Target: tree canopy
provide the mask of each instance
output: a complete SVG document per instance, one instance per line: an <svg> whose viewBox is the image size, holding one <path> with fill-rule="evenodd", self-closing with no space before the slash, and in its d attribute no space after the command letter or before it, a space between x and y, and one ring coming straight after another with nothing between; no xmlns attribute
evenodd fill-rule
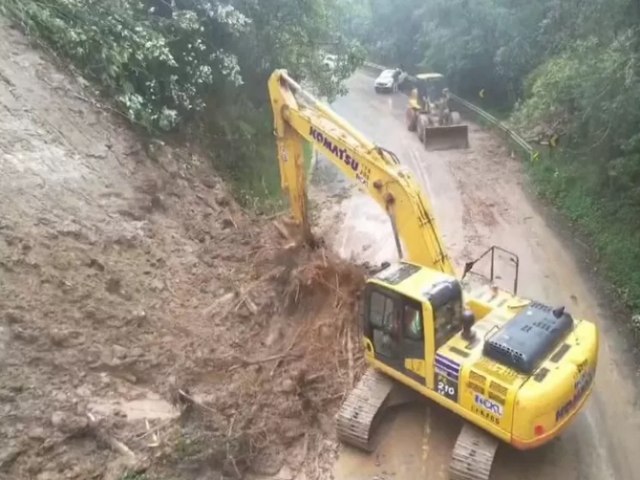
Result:
<svg viewBox="0 0 640 480"><path fill-rule="evenodd" d="M367 46L369 59L388 65L402 63L413 72L434 70L446 74L453 91L486 108L507 112L511 125L532 141L559 137L559 148L552 149L533 170L539 189L584 228L607 263L624 296L636 307L640 307L640 272L628 266L640 264L640 248L636 240L640 234L640 111L637 107L640 97L640 4L635 0L398 0L389 1L368 0L359 5L353 32Z"/></svg>
<svg viewBox="0 0 640 480"><path fill-rule="evenodd" d="M363 59L362 49L339 33L334 12L338 7L335 0L231 0L227 2L215 0L123 0L112 2L93 0L4 0L0 6L32 34L46 41L114 95L126 114L133 120L151 129L171 130L201 111L209 104L219 106L222 100L240 95L259 106L266 102L266 79L274 68L287 68L299 78L310 80L319 93L330 98L343 91L343 82ZM323 55L329 51L336 55L335 69L324 68Z"/></svg>

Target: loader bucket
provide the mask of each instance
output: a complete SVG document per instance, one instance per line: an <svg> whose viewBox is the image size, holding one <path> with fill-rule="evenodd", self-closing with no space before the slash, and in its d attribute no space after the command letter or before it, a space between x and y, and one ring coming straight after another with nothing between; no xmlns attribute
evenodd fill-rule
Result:
<svg viewBox="0 0 640 480"><path fill-rule="evenodd" d="M424 142L426 150L438 150L461 149L469 148L468 129L468 125L450 125L448 126L437 126L427 127L424 132Z"/></svg>

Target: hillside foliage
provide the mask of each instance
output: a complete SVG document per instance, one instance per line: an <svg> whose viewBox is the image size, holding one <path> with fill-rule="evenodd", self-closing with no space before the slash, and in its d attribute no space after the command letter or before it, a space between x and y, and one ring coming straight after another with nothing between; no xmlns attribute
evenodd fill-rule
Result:
<svg viewBox="0 0 640 480"><path fill-rule="evenodd" d="M364 50L340 32L337 0L119 0L106 2L99 0L0 0L0 11L31 36L54 50L61 58L68 59L87 78L95 82L115 103L115 107L135 123L154 135L170 132L195 131L211 153L212 159L236 183L241 197L256 206L278 197L279 181L267 94L267 79L275 68L285 68L300 81L307 81L318 95L331 99L345 91L344 81L364 59ZM324 60L327 53L335 55L330 67Z"/></svg>
<svg viewBox="0 0 640 480"><path fill-rule="evenodd" d="M357 5L351 28L367 47L369 59L390 66L402 65L411 72L438 71L447 75L453 91L487 109L500 111L521 134L532 142L547 144L551 138L559 140L558 146L550 149L531 169L540 193L558 205L592 242L623 298L636 309L640 308L640 174L640 29L640 3L634 0L422 0L367 1L342 0L347 5Z"/></svg>

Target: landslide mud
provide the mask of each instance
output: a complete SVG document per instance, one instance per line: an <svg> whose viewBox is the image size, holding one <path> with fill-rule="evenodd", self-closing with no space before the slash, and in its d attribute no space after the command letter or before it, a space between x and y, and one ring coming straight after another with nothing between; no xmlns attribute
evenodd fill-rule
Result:
<svg viewBox="0 0 640 480"><path fill-rule="evenodd" d="M0 340L0 478L13 480L96 479L164 479L245 478L260 475L322 477L335 454L331 416L361 370L354 309L364 272L321 250L312 251L295 246L295 233L241 210L198 149L166 146L136 136L122 118L98 100L82 77L55 67L46 55L31 47L24 36L0 19Z"/></svg>

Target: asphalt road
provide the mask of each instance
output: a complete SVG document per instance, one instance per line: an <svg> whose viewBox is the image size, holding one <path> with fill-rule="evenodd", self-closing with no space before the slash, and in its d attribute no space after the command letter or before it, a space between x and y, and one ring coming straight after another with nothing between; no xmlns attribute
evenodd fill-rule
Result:
<svg viewBox="0 0 640 480"><path fill-rule="evenodd" d="M521 262L519 293L555 305L563 304L577 317L588 318L598 323L602 332L599 365L594 392L585 410L560 438L535 451L519 452L506 445L499 447L491 479L631 480L640 478L640 456L635 453L640 436L640 414L636 406L635 375L631 359L598 290L572 247L572 242L544 220L549 216L526 191L526 180L520 160L513 157L499 138L474 124L470 125L470 149L444 152L426 152L413 133L407 131L404 125L405 95L375 95L372 86L373 78L360 71L349 82L350 93L334 103L333 108L374 142L395 152L414 173L431 202L446 245L457 265L480 254L488 246L496 244L516 252ZM384 440L376 452L366 455L347 447L342 448L334 473L337 480L392 479L445 479L451 450L461 426L461 421L445 410L426 402L391 414L386 422ZM320 159L314 194L324 202L316 227L344 257L375 262L397 258L388 220L371 199L346 184L327 162ZM513 271L504 270L500 281L510 286Z"/></svg>

